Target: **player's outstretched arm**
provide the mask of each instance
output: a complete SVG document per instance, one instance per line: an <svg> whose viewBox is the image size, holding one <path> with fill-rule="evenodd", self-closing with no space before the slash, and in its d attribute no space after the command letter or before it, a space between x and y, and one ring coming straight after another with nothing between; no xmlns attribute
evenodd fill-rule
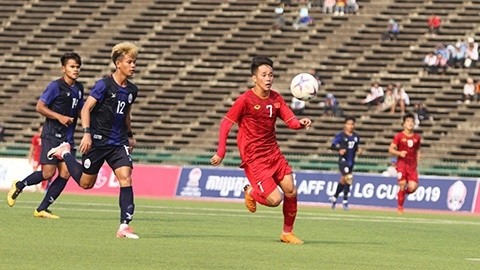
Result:
<svg viewBox="0 0 480 270"><path fill-rule="evenodd" d="M308 129L310 128L312 123L311 119L307 118L303 118L299 120L299 121L303 128Z"/></svg>

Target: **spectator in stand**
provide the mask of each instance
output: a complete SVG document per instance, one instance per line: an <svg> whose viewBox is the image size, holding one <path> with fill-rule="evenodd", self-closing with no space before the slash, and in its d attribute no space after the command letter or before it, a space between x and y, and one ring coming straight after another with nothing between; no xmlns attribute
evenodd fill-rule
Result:
<svg viewBox="0 0 480 270"><path fill-rule="evenodd" d="M346 5L345 12L348 14L354 14L358 11L359 7L356 0L347 0Z"/></svg>
<svg viewBox="0 0 480 270"><path fill-rule="evenodd" d="M470 78L467 78L466 82L464 85L463 89L463 93L462 100L466 103L464 104L469 104L474 99L475 95L475 86L473 78L469 77Z"/></svg>
<svg viewBox="0 0 480 270"><path fill-rule="evenodd" d="M429 74L437 74L437 59L436 55L432 52L428 52L423 61L424 67L423 69Z"/></svg>
<svg viewBox="0 0 480 270"><path fill-rule="evenodd" d="M416 103L414 106L413 112L415 117L415 124L414 128L418 128L421 124L423 122L427 120L428 120L433 123L435 121L434 120L433 116L431 116L429 111L424 103L420 102L421 103Z"/></svg>
<svg viewBox="0 0 480 270"><path fill-rule="evenodd" d="M410 100L408 95L405 90L402 86L401 83L396 83L396 85L394 89L395 102L391 109L390 114L396 113L395 112L397 105L400 107L400 112L402 116L405 114L405 107L409 105L410 105Z"/></svg>
<svg viewBox="0 0 480 270"><path fill-rule="evenodd" d="M429 34L435 35L438 34L441 26L441 19L439 16L432 13L427 20L428 27L429 31Z"/></svg>
<svg viewBox="0 0 480 270"><path fill-rule="evenodd" d="M388 21L387 25L386 30L382 35L381 39L384 40L396 41L398 37L398 35L400 31L400 27L397 21L392 18Z"/></svg>
<svg viewBox="0 0 480 270"><path fill-rule="evenodd" d="M441 74L445 75L448 68L448 64L447 63L448 59L444 58L439 52L436 57L436 68L437 74Z"/></svg>
<svg viewBox="0 0 480 270"><path fill-rule="evenodd" d="M333 10L335 6L336 2L336 0L324 0L323 4L322 11L324 14L331 13L329 14L333 13Z"/></svg>
<svg viewBox="0 0 480 270"><path fill-rule="evenodd" d="M477 81L476 85L475 86L475 100L478 102L480 102L480 81Z"/></svg>
<svg viewBox="0 0 480 270"><path fill-rule="evenodd" d="M5 128L2 126L0 126L0 142L5 142L5 137L4 139L5 135Z"/></svg>
<svg viewBox="0 0 480 270"><path fill-rule="evenodd" d="M466 54L466 45L462 42L458 42L454 45L456 46L450 45L448 45L447 48L449 52L450 56L449 61L448 59L447 64L451 67L458 68L462 68L464 65Z"/></svg>
<svg viewBox="0 0 480 270"><path fill-rule="evenodd" d="M393 85L391 84L389 84L385 90L384 98L383 99L383 103L379 106L378 110L380 111L384 111L388 109L390 109L391 111L392 106L395 106L396 101L395 99Z"/></svg>
<svg viewBox="0 0 480 270"><path fill-rule="evenodd" d="M348 0L336 0L335 9L334 15L336 16L338 15L343 16L345 14L345 10L346 2Z"/></svg>
<svg viewBox="0 0 480 270"><path fill-rule="evenodd" d="M275 21L273 27L274 30L280 31L285 27L284 8L284 3L282 2L274 9L275 15Z"/></svg>
<svg viewBox="0 0 480 270"><path fill-rule="evenodd" d="M330 116L340 117L343 116L342 110L341 110L338 102L334 95L332 93L328 93L325 98L324 101L319 103L319 107L323 107L323 115Z"/></svg>
<svg viewBox="0 0 480 270"><path fill-rule="evenodd" d="M292 97L290 108L291 108L295 115L301 115L304 113L306 102L302 100L297 99L296 97Z"/></svg>
<svg viewBox="0 0 480 270"><path fill-rule="evenodd" d="M376 107L380 105L383 101L384 92L383 87L380 86L378 82L373 82L370 90L370 94L369 92L366 97L363 101L363 103L368 105L369 109L372 107Z"/></svg>
<svg viewBox="0 0 480 270"><path fill-rule="evenodd" d="M299 3L299 11L298 16L295 22L294 22L293 26L295 30L306 27L312 24L313 24L313 19L309 14L309 9L311 8L311 4L310 1L304 0L300 0Z"/></svg>
<svg viewBox="0 0 480 270"><path fill-rule="evenodd" d="M474 68L476 65L477 60L478 62L479 57L479 53L478 48L479 50L478 44L474 39L473 37L469 37L467 40L466 53L466 58L464 64L464 66L468 68L470 67Z"/></svg>

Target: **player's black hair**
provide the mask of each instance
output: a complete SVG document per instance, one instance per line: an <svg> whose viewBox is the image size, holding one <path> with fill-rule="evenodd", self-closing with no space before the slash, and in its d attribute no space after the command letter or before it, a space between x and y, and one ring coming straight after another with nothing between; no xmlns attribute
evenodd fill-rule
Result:
<svg viewBox="0 0 480 270"><path fill-rule="evenodd" d="M354 122L355 123L356 122L356 118L353 116L345 116L344 121L344 123L346 123L350 120Z"/></svg>
<svg viewBox="0 0 480 270"><path fill-rule="evenodd" d="M71 52L67 52L62 55L60 59L60 63L64 66L67 64L68 60L73 59L77 64L81 66L82 65L81 58L77 53Z"/></svg>
<svg viewBox="0 0 480 270"><path fill-rule="evenodd" d="M254 56L251 63L251 68L250 68L252 76L253 74L254 76L260 66L265 65L267 65L273 68L273 62L270 58L262 56Z"/></svg>
<svg viewBox="0 0 480 270"><path fill-rule="evenodd" d="M410 119L415 120L415 116L411 113L408 113L404 115L403 118L403 123L405 123L405 120L409 118L412 118Z"/></svg>

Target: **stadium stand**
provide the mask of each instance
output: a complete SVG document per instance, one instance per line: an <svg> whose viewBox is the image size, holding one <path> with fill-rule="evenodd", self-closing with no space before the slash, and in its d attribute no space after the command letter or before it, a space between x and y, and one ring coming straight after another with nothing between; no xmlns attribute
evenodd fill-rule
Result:
<svg viewBox="0 0 480 270"><path fill-rule="evenodd" d="M296 5L286 8L287 27L280 32L273 29L273 10L277 1L231 0L68 0L29 1L3 0L0 15L0 122L6 129L6 141L0 149L1 156L25 156L28 151L30 135L42 119L34 110L36 102L47 82L59 76L57 59L64 52L74 50L83 57L81 80L88 88L100 77L109 73L111 69L109 50L114 43L127 40L137 43L141 48L135 81L140 87L139 99L133 110L134 128L138 145L133 155L136 161L170 164L190 164L207 165L215 150L219 122L236 96L250 86L249 62L253 55L268 55L276 61L276 87L289 102L288 82L295 74L315 68L320 71L323 85L319 97L308 104L305 113L314 120L314 127L304 132L291 132L280 122L278 126L278 141L295 169L336 170L335 155L327 149L334 133L341 129L343 119L322 116L317 104L326 93L335 93L345 113L358 117L357 128L363 138L366 154L358 160L358 172L382 172L389 161L387 149L394 133L401 129L400 116L369 111L362 102L373 80L385 84L401 81L413 102L425 102L436 119L435 123L424 123L417 131L424 137L423 154L420 172L426 174L480 177L477 149L480 145L478 126L480 104L457 104L465 77L480 79L480 69L450 69L446 75L427 75L421 72L423 56L439 42L452 43L479 34L478 15L480 11L480 0L437 0L427 1L401 0L357 1L361 7L357 15L335 16L322 14L319 8L309 10L316 23L307 28L295 30L290 26L296 14ZM395 18L402 26L398 41L381 41L380 37L389 18ZM441 16L443 23L441 33L435 36L426 36L426 20L432 12ZM228 153L223 165L236 167L240 163L235 143L235 128L228 139Z"/></svg>

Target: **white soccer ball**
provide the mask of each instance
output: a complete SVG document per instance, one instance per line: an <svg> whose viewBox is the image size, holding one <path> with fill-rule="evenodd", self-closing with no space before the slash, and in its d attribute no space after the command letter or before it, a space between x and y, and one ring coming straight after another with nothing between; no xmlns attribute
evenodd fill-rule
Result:
<svg viewBox="0 0 480 270"><path fill-rule="evenodd" d="M301 100L307 101L312 99L316 96L318 92L319 84L318 80L312 75L308 73L300 73L293 78L290 85L290 90L293 96Z"/></svg>

